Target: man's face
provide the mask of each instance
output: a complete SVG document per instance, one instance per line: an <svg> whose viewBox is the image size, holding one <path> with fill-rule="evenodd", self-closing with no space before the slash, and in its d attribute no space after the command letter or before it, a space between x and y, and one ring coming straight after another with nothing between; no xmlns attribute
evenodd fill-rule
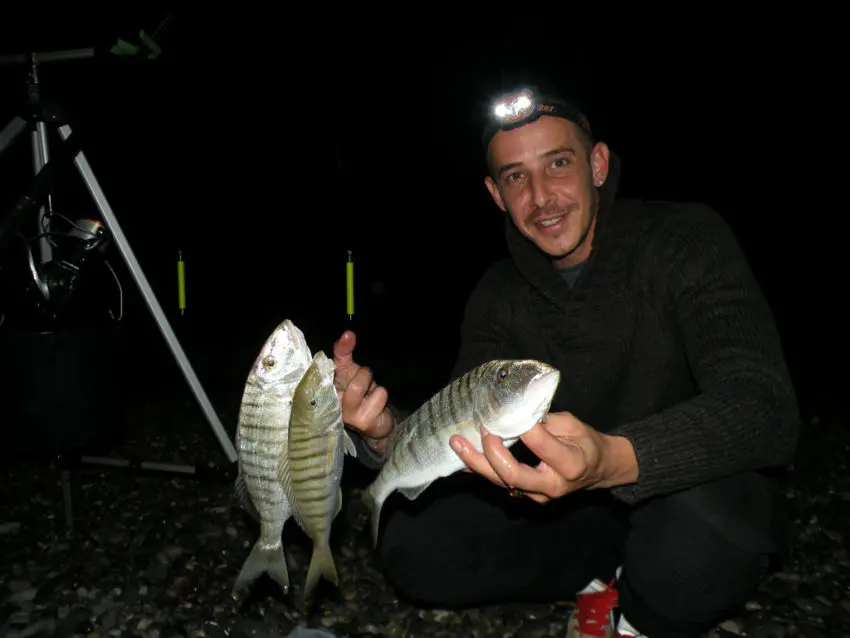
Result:
<svg viewBox="0 0 850 638"><path fill-rule="evenodd" d="M603 142L595 145L588 160L587 152L576 133L575 124L562 118L544 116L533 122L509 131L499 131L490 143L491 164L497 177L496 181L488 176L484 182L499 208L511 216L518 229L561 266L569 266L582 262L589 256L596 220L597 192L594 187L603 184L608 174L609 150Z"/></svg>

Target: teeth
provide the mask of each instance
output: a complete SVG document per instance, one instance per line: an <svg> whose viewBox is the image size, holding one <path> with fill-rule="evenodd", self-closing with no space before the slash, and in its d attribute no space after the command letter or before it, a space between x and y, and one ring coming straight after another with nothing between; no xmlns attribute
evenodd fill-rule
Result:
<svg viewBox="0 0 850 638"><path fill-rule="evenodd" d="M542 221L538 223L542 226L543 226L547 227L552 226L559 222L562 218L563 217L558 217L558 218Z"/></svg>

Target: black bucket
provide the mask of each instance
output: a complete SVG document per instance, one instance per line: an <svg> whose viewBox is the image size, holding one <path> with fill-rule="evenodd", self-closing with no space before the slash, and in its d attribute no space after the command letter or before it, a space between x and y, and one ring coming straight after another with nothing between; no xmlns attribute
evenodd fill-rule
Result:
<svg viewBox="0 0 850 638"><path fill-rule="evenodd" d="M3 453L31 457L41 457L75 453L96 453L105 451L120 442L124 432L123 424L121 375L122 365L121 322L102 322L88 327L78 325L55 330L32 331L0 328L0 435L3 439L0 445Z"/></svg>

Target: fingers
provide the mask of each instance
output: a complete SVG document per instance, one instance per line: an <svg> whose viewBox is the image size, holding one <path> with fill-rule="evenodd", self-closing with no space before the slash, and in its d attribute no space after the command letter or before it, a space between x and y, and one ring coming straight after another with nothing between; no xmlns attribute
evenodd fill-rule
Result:
<svg viewBox="0 0 850 638"><path fill-rule="evenodd" d="M526 447L560 476L569 481L578 481L587 473L587 464L581 445L566 438L559 438L550 433L544 426L538 424L522 436L521 438Z"/></svg>
<svg viewBox="0 0 850 638"><path fill-rule="evenodd" d="M472 445L463 437L458 434L450 438L450 445L467 466L462 471L469 473L476 472L500 487L509 487L494 469L491 461L488 457L474 449ZM540 504L548 502L551 498L544 494L529 491L525 486L521 486L526 497Z"/></svg>
<svg viewBox="0 0 850 638"><path fill-rule="evenodd" d="M352 354L356 344L356 336L354 332L350 331L345 331L337 341L333 344L333 356L334 362L337 367L343 367L353 364L353 359Z"/></svg>
<svg viewBox="0 0 850 638"><path fill-rule="evenodd" d="M349 381L341 398L342 409L345 415L352 415L356 414L367 393L374 386L374 380L370 368L360 367Z"/></svg>
<svg viewBox="0 0 850 638"><path fill-rule="evenodd" d="M343 392L346 388L353 374L357 371L358 367L354 361L352 355L356 342L356 337L354 333L350 331L345 331L337 341L333 344L333 361L335 366L334 377L334 385L338 391L341 399Z"/></svg>
<svg viewBox="0 0 850 638"><path fill-rule="evenodd" d="M495 472L499 476L500 482L510 487L518 487L517 483L511 482L510 478L516 474L516 468L520 464L513 455L504 445L501 439L488 433L486 429L482 428L482 444L483 454L489 465Z"/></svg>
<svg viewBox="0 0 850 638"><path fill-rule="evenodd" d="M392 426L392 419L384 413L388 399L388 393L386 389L378 385L375 390L368 394L360 405L355 416L355 421L367 435L376 438L380 438L386 435Z"/></svg>
<svg viewBox="0 0 850 638"><path fill-rule="evenodd" d="M503 482L490 465L490 461L485 456L474 449L467 439L459 435L455 435L450 438L450 444L452 448L466 465L470 471L480 474L494 483L499 486L506 487Z"/></svg>
<svg viewBox="0 0 850 638"><path fill-rule="evenodd" d="M525 464L518 462L498 437L482 432L482 444L484 455L493 469L498 475L500 480L507 486L519 488L525 491L551 496L558 495L562 489L563 480L542 462L540 468L533 468ZM555 440L556 446L561 444Z"/></svg>
<svg viewBox="0 0 850 638"><path fill-rule="evenodd" d="M384 414L388 399L388 392L374 381L372 373L368 368L358 366L354 361L352 353L356 345L356 334L347 329L333 345L333 356L335 367L334 384L339 394L345 423L368 436L379 438L387 435L393 424L393 420Z"/></svg>
<svg viewBox="0 0 850 638"><path fill-rule="evenodd" d="M386 389L376 384L369 368L360 368L353 376L341 397L341 403L344 421L349 425L368 435L378 438L386 435L392 426L392 419L380 418L385 410L388 400L388 393Z"/></svg>

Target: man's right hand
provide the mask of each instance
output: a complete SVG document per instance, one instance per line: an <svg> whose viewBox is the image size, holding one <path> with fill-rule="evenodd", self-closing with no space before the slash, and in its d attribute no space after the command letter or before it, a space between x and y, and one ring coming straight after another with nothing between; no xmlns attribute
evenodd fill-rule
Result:
<svg viewBox="0 0 850 638"><path fill-rule="evenodd" d="M393 415L387 407L388 391L374 382L372 373L368 368L362 367L354 362L352 355L356 342L356 335L351 331L345 331L333 347L333 355L335 366L334 383L340 397L344 423L361 433L368 440L375 451L384 453L387 438L395 424Z"/></svg>

